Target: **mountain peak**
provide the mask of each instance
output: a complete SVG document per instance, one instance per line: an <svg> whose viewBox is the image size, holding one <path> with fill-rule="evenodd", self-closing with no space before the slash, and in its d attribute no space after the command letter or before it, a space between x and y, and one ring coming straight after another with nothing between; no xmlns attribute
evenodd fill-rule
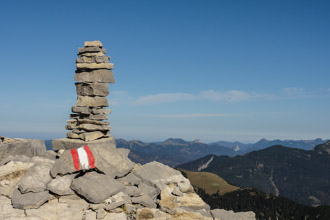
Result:
<svg viewBox="0 0 330 220"><path fill-rule="evenodd" d="M316 146L315 146L314 150L316 151L323 152L328 152L326 153L330 154L330 141L325 142L324 144L320 144Z"/></svg>
<svg viewBox="0 0 330 220"><path fill-rule="evenodd" d="M178 138L169 138L162 143L165 145L185 145L189 143L189 142L186 141L182 139Z"/></svg>

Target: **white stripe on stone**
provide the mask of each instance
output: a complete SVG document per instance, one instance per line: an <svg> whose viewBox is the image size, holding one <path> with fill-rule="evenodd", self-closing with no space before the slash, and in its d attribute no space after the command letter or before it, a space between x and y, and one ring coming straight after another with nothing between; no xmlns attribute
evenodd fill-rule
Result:
<svg viewBox="0 0 330 220"><path fill-rule="evenodd" d="M77 149L78 154L79 156L79 160L81 165L84 169L88 169L89 167L89 162L87 154L84 148L85 147L81 147Z"/></svg>

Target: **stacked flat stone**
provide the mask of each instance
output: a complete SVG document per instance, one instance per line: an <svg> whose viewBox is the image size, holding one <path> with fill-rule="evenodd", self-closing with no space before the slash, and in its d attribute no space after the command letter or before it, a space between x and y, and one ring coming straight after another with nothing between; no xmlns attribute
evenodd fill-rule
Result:
<svg viewBox="0 0 330 220"><path fill-rule="evenodd" d="M80 139L84 141L90 141L102 138L106 138L110 137L110 127L107 115L111 113L111 110L104 107L108 107L108 101L107 97L109 94L108 83L114 83L114 79L112 70L113 64L109 62L111 57L105 56L106 50L100 41L88 41L84 43L84 48L78 48L78 57L76 61L76 71L75 76L77 96L77 100L76 105L72 107L72 113L70 116L70 120L67 121L66 129L72 131L67 133L67 138L72 139Z"/></svg>

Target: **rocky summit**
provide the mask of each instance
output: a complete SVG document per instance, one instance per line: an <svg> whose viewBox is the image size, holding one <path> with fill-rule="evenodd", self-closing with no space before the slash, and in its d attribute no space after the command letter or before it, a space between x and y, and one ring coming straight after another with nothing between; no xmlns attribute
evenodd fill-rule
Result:
<svg viewBox="0 0 330 220"><path fill-rule="evenodd" d="M254 212L238 213L218 209L213 210L195 193L189 181L178 171L158 162L152 162L142 165L134 163L128 158L129 150L117 148L113 137L109 135L110 128L106 118L110 110L102 108L108 105L107 99L108 87L105 83L113 82L112 67L109 63L109 57L105 57L106 51L100 41L85 42L84 48L79 48L77 63L77 70L75 79L81 82L76 83L78 97L76 106L72 107L73 114L67 125L67 129L72 130L64 139L53 140L53 151L46 151L45 145L42 140L9 139L4 137L0 137L0 219L13 220L25 219L34 220L94 220L98 219L111 220L144 220L148 219L161 220L192 220L255 219Z"/></svg>

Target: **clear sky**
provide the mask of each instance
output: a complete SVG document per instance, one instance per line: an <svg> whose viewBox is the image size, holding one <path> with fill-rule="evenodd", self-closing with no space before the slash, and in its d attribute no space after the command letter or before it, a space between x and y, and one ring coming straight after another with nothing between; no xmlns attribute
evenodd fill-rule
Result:
<svg viewBox="0 0 330 220"><path fill-rule="evenodd" d="M75 61L78 47L83 47L83 41L100 40L108 51L114 66L115 84L111 85L109 99L112 111L110 118L112 133L116 138L137 139L144 141L160 141L170 137L183 138L187 140L200 139L204 142L221 140L251 142L261 138L276 139L297 139L330 138L330 1L276 0L241 0L206 0L90 1L12 1L0 2L0 64L0 136L49 139L64 137L66 132L64 127L76 98L74 82Z"/></svg>

